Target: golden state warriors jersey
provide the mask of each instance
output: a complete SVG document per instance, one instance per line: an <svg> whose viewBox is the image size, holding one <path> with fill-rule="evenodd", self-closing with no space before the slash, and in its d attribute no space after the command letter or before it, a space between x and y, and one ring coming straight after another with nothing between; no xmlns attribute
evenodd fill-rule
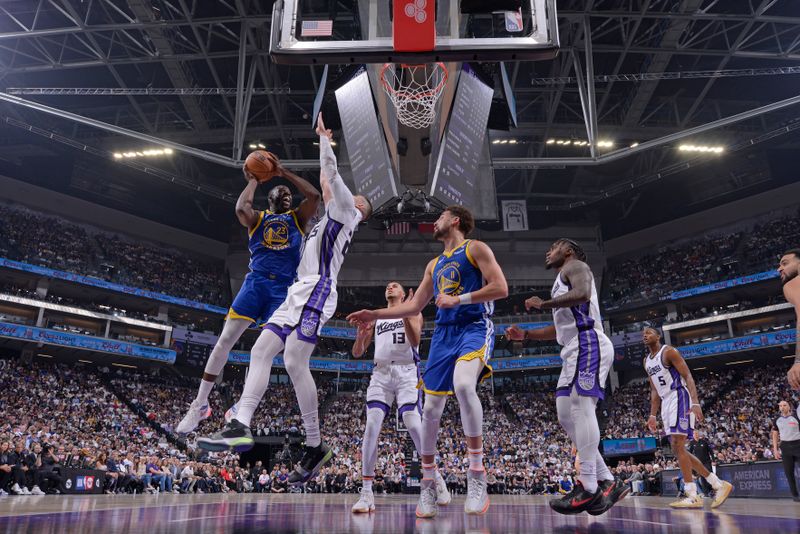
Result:
<svg viewBox="0 0 800 534"><path fill-rule="evenodd" d="M466 240L449 253L444 253L438 257L434 265L432 275L434 290L434 298L441 293L451 296L457 296L479 290L484 286L484 280L481 272L469 253L469 245L472 240ZM445 325L466 324L482 318L491 316L494 310L494 302L490 302L462 305L448 309L437 309L436 320L437 325Z"/></svg>
<svg viewBox="0 0 800 534"><path fill-rule="evenodd" d="M278 214L266 210L260 213L258 224L249 232L250 270L254 273L294 279L300 260L303 236L295 211Z"/></svg>

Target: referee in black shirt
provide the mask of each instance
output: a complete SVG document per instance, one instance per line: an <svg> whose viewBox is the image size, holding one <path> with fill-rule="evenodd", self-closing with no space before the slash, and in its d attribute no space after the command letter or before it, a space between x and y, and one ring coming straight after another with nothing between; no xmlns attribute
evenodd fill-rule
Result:
<svg viewBox="0 0 800 534"><path fill-rule="evenodd" d="M781 415L775 422L772 433L773 449L776 458L782 460L784 470L794 501L800 502L795 477L795 464L800 462L800 421L796 415L792 413L789 403L785 401L780 401L779 408Z"/></svg>
<svg viewBox="0 0 800 534"><path fill-rule="evenodd" d="M710 445L703 432L699 429L694 429L694 440L689 444L689 452L695 456L700 461L704 467L713 473L712 460L712 453ZM705 495L709 495L712 490L711 485L703 478L698 476L697 481L700 485L702 490Z"/></svg>

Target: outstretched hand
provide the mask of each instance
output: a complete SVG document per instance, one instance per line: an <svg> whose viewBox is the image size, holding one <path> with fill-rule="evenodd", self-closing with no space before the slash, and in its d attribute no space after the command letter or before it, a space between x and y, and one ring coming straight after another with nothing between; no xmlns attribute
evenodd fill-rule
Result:
<svg viewBox="0 0 800 534"><path fill-rule="evenodd" d="M354 312L348 315L346 319L351 325L359 327L364 324L367 324L377 319L375 310L365 310L367 309Z"/></svg>
<svg viewBox="0 0 800 534"><path fill-rule="evenodd" d="M318 117L316 129L316 133L320 136L326 136L330 140L332 140L333 136L332 130L326 129L321 112Z"/></svg>

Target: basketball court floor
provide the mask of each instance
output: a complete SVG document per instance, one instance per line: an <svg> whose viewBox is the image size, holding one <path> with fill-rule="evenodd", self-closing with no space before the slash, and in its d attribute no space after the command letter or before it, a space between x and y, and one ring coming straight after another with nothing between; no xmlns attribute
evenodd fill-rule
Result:
<svg viewBox="0 0 800 534"><path fill-rule="evenodd" d="M206 532L225 533L248 532L347 532L362 533L407 532L435 533L454 532L502 533L513 532L551 532L580 534L631 533L709 534L716 533L769 534L800 532L800 505L788 500L742 499L731 498L721 509L691 510L673 510L668 507L669 498L649 497L629 497L602 517L592 517L588 515L564 516L552 512L543 496L493 496L490 510L484 516L467 516L462 512L463 497L456 497L451 505L440 508L440 515L432 520L419 520L414 515L416 496L377 496L375 513L357 515L349 512L356 495L328 495L214 494L210 495L114 496L50 496L0 499L0 532L82 533L137 532Z"/></svg>

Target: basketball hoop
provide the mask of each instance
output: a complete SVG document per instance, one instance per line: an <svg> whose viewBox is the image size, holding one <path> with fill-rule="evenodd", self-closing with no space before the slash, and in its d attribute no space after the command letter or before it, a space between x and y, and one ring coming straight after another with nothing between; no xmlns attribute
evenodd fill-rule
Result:
<svg viewBox="0 0 800 534"><path fill-rule="evenodd" d="M386 63L381 70L380 77L384 89L394 105L397 113L397 117L400 123L412 128L421 129L429 127L435 119L435 106L442 93L447 81L448 75L446 67L442 62L411 65Z"/></svg>

